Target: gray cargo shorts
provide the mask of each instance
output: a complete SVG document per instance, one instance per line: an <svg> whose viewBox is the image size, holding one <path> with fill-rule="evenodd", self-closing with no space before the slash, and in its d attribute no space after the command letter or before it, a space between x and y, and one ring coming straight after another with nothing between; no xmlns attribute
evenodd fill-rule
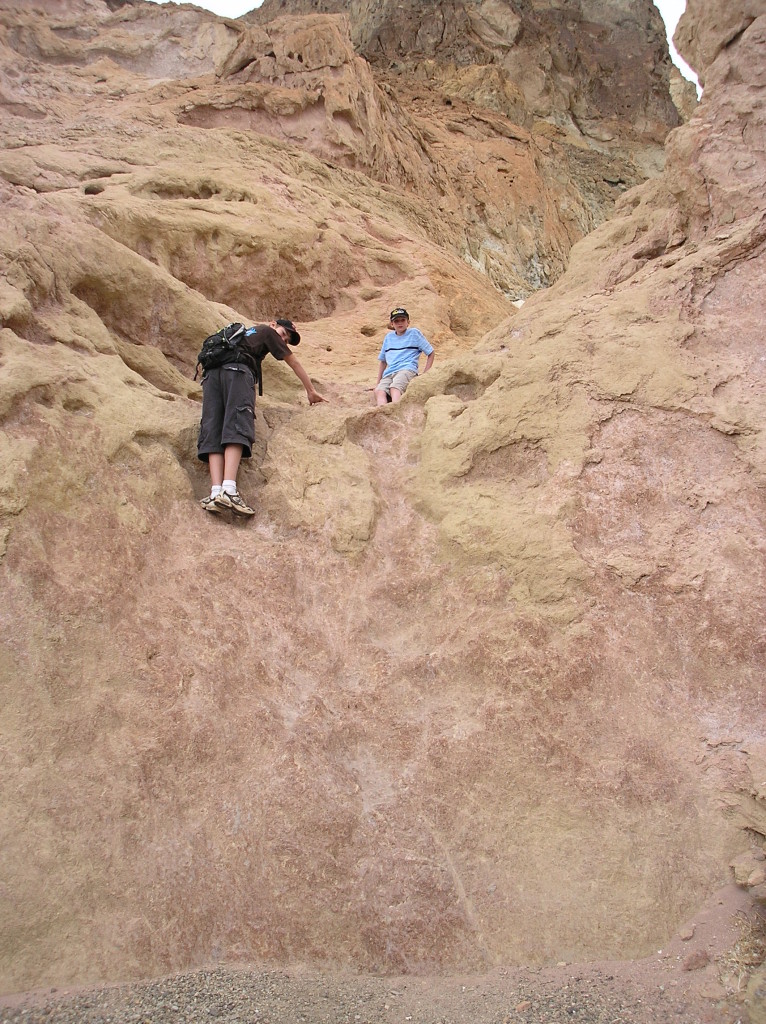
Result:
<svg viewBox="0 0 766 1024"><path fill-rule="evenodd" d="M208 371L202 379L203 401L197 448L199 461L208 462L210 454L223 453L225 446L232 444L241 444L243 448L242 458L250 458L255 434L254 407L255 397L253 371L247 366L241 363L225 365Z"/></svg>

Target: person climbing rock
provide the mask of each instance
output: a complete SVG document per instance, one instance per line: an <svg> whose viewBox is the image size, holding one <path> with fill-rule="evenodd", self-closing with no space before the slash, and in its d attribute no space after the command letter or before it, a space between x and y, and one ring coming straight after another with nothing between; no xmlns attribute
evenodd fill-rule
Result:
<svg viewBox="0 0 766 1024"><path fill-rule="evenodd" d="M243 517L253 516L255 512L240 495L237 488L237 476L241 460L250 458L255 434L254 406L255 402L255 383L260 380L261 362L269 353L289 366L304 386L310 406L327 401L314 387L308 375L290 347L300 343L300 335L290 319L276 319L267 324L260 324L247 330L242 339L222 365L206 370L202 378L203 402L197 449L199 460L208 463L211 481L211 493L199 502L205 511L218 514L226 510Z"/></svg>

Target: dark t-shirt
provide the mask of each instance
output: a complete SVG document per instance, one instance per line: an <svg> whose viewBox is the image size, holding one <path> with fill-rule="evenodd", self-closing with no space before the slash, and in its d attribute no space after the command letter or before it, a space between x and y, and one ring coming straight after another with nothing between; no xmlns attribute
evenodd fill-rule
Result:
<svg viewBox="0 0 766 1024"><path fill-rule="evenodd" d="M253 370L257 386L258 394L262 394L262 377L261 362L270 353L277 359L281 361L290 355L290 349L287 344L275 330L266 324L259 324L254 327L238 345L239 361L243 362Z"/></svg>
<svg viewBox="0 0 766 1024"><path fill-rule="evenodd" d="M255 326L254 333L248 333L239 345L239 349L248 357L245 361L249 363L253 363L252 367L255 371L264 357L270 353L278 360L284 360L290 353L290 348L273 328L265 324L260 324Z"/></svg>

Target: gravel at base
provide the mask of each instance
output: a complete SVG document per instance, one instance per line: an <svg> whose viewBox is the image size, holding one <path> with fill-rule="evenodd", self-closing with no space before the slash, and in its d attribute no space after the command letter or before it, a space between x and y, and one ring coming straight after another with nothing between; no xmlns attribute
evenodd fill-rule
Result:
<svg viewBox="0 0 766 1024"><path fill-rule="evenodd" d="M178 1024L182 1022L214 1022L220 1024L396 1024L410 1021L414 1024L621 1024L700 1024L704 1020L732 1020L728 1015L708 1017L697 1007L685 1005L682 992L664 992L658 987L648 994L606 973L592 972L552 981L532 972L515 972L505 980L425 978L382 978L347 975L215 968L144 983L104 987L68 995L55 993L46 1000L0 1009L1 1024Z"/></svg>

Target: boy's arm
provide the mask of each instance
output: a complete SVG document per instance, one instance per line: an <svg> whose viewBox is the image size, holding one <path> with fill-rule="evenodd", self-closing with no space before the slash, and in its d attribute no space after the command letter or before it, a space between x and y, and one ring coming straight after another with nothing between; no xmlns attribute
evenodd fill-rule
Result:
<svg viewBox="0 0 766 1024"><path fill-rule="evenodd" d="M433 364L435 354L433 350L427 357L427 360L424 368L423 373L427 372Z"/></svg>
<svg viewBox="0 0 766 1024"><path fill-rule="evenodd" d="M285 356L283 361L292 369L303 385L306 391L310 405L328 401L317 392L306 372L292 351L289 355Z"/></svg>

